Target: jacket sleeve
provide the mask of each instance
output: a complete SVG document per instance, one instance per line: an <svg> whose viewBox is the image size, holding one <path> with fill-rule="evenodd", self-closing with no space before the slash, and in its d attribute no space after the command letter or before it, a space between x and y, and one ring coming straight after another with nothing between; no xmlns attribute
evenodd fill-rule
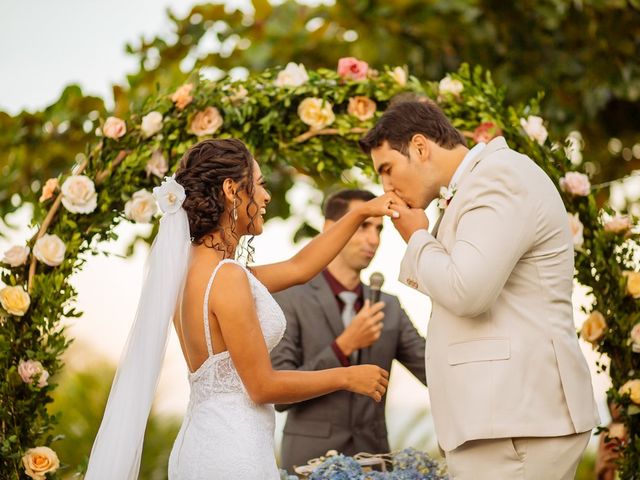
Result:
<svg viewBox="0 0 640 480"><path fill-rule="evenodd" d="M427 386L425 368L425 340L419 333L397 300L398 304L399 314L399 335L396 353L396 359L401 363L419 380Z"/></svg>
<svg viewBox="0 0 640 480"><path fill-rule="evenodd" d="M435 302L461 317L474 317L488 310L498 297L517 262L530 247L533 241L535 220L531 217L531 206L527 200L526 188L519 189L513 185L515 173L504 167L491 175L480 175L461 200L467 202L458 213L455 241L450 251L446 250L440 242L425 230L416 231L410 239L406 253L401 264L400 281L411 286L428 295Z"/></svg>

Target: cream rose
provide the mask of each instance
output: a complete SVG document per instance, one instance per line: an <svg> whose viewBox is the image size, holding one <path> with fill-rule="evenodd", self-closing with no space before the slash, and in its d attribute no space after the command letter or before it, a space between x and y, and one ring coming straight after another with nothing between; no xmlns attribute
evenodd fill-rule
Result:
<svg viewBox="0 0 640 480"><path fill-rule="evenodd" d="M16 245L4 252L4 256L2 262L11 266L12 267L17 267L25 264L28 258L30 252L30 248L26 246L20 246Z"/></svg>
<svg viewBox="0 0 640 480"><path fill-rule="evenodd" d="M156 201L151 192L144 190L139 190L133 194L132 198L125 204L125 213L126 217L138 223L149 223L157 211L157 206Z"/></svg>
<svg viewBox="0 0 640 480"><path fill-rule="evenodd" d="M583 233L584 227L582 223L579 218L579 213L573 214L568 214L568 219L573 241L574 248L578 250L582 248L584 241Z"/></svg>
<svg viewBox="0 0 640 480"><path fill-rule="evenodd" d="M171 99L179 110L182 110L188 105L192 102L193 98L190 94L194 86L190 82L181 86L171 95Z"/></svg>
<svg viewBox="0 0 640 480"><path fill-rule="evenodd" d="M526 120L523 118L520 119L520 123L524 130L531 139L537 141L541 146L545 142L548 136L547 130L544 126L542 117L531 115Z"/></svg>
<svg viewBox="0 0 640 480"><path fill-rule="evenodd" d="M68 211L73 213L88 214L94 211L97 205L97 195L95 191L95 186L92 180L86 176L82 175L72 175L66 179L61 188L62 196L62 203Z"/></svg>
<svg viewBox="0 0 640 480"><path fill-rule="evenodd" d="M9 314L17 316L23 316L29 308L30 304L30 295L20 286L7 286L0 290L0 304Z"/></svg>
<svg viewBox="0 0 640 480"><path fill-rule="evenodd" d="M406 69L398 66L393 69L389 74L397 84L401 86L405 86L407 82L408 77Z"/></svg>
<svg viewBox="0 0 640 480"><path fill-rule="evenodd" d="M335 120L335 116L333 112L331 104L319 98L310 97L303 100L298 107L298 114L301 120L306 124L310 126L312 130L319 130L332 124Z"/></svg>
<svg viewBox="0 0 640 480"><path fill-rule="evenodd" d="M48 179L43 187L42 193L39 199L40 202L43 202L53 197L53 195L59 184L57 177Z"/></svg>
<svg viewBox="0 0 640 480"><path fill-rule="evenodd" d="M23 465L25 469L25 473L31 478L35 480L45 480L45 475L56 471L60 465L57 455L53 450L47 447L42 446L27 450L25 454L22 458Z"/></svg>
<svg viewBox="0 0 640 480"><path fill-rule="evenodd" d="M585 196L589 195L591 189L591 185L587 175L577 172L568 172L560 179L559 183L562 190L574 196Z"/></svg>
<svg viewBox="0 0 640 480"><path fill-rule="evenodd" d="M234 105L238 105L244 101L248 95L248 90L244 86L240 85L237 87L235 87L227 98Z"/></svg>
<svg viewBox="0 0 640 480"><path fill-rule="evenodd" d="M604 316L598 311L593 311L585 321L583 324L581 331L581 337L586 341L593 344L597 343L603 336L607 326Z"/></svg>
<svg viewBox="0 0 640 480"><path fill-rule="evenodd" d="M616 234L626 233L631 229L632 225L632 221L628 216L624 216L616 215L604 224L604 229L605 231Z"/></svg>
<svg viewBox="0 0 640 480"><path fill-rule="evenodd" d="M629 394L631 401L637 404L640 404L640 380L635 379L626 382L619 390L619 394L622 395Z"/></svg>
<svg viewBox="0 0 640 480"><path fill-rule="evenodd" d="M37 381L36 385L40 388L47 386L47 382L49 378L49 374L47 370L45 370L39 361L29 360L25 361L21 360L18 366L18 372L24 383L31 384Z"/></svg>
<svg viewBox="0 0 640 480"><path fill-rule="evenodd" d="M630 333L630 338L632 342L632 350L636 353L640 353L640 323L636 323L632 329Z"/></svg>
<svg viewBox="0 0 640 480"><path fill-rule="evenodd" d="M41 262L52 267L60 265L63 262L66 251L66 245L56 234L45 234L39 239L35 243L33 252L35 257Z"/></svg>
<svg viewBox="0 0 640 480"><path fill-rule="evenodd" d="M303 64L296 64L290 61L285 68L279 72L274 84L279 87L297 87L306 83L309 79L307 72Z"/></svg>
<svg viewBox="0 0 640 480"><path fill-rule="evenodd" d="M162 179L168 170L168 163L161 150L160 149L156 149L147 163L145 167L145 170L148 176L152 174Z"/></svg>
<svg viewBox="0 0 640 480"><path fill-rule="evenodd" d="M446 76L439 82L438 90L440 95L447 94L451 95L455 97L459 97L464 88L463 84L459 80Z"/></svg>
<svg viewBox="0 0 640 480"><path fill-rule="evenodd" d="M223 120L217 108L213 107L207 107L206 109L197 113L192 119L188 129L188 132L198 136L210 135L216 132L223 124Z"/></svg>
<svg viewBox="0 0 640 480"><path fill-rule="evenodd" d="M627 278L626 288L627 294L635 298L640 298L640 273L631 271L624 271L623 276Z"/></svg>
<svg viewBox="0 0 640 480"><path fill-rule="evenodd" d="M126 134L126 126L125 122L121 119L116 117L110 116L106 120L102 128L102 132L105 137L117 140Z"/></svg>
<svg viewBox="0 0 640 480"><path fill-rule="evenodd" d="M159 112L153 111L142 117L140 130L145 138L149 138L157 133L162 129L163 123L163 115Z"/></svg>
<svg viewBox="0 0 640 480"><path fill-rule="evenodd" d="M373 118L377 108L375 102L369 98L365 96L356 96L350 98L347 111L351 115L357 118L362 121L365 121Z"/></svg>

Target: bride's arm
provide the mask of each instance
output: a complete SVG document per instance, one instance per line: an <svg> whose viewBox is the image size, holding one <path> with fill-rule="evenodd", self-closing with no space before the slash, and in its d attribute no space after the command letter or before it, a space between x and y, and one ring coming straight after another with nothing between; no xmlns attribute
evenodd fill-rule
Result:
<svg viewBox="0 0 640 480"><path fill-rule="evenodd" d="M367 202L363 202L352 209L329 228L317 236L289 260L272 264L252 267L253 273L267 288L271 292L276 292L308 281L316 275L331 262L342 249L361 224L366 218L395 214L394 210L389 208L389 199L396 198L388 193Z"/></svg>
<svg viewBox="0 0 640 480"><path fill-rule="evenodd" d="M298 402L337 391L342 389L365 395L379 402L386 391L388 374L384 369L373 365L364 365L307 372L303 371L279 371L273 369L256 311L255 305L246 273L240 266L232 264L225 264L219 269L209 303L209 307L216 316L221 330L224 342L241 379L252 400L257 403L283 403Z"/></svg>

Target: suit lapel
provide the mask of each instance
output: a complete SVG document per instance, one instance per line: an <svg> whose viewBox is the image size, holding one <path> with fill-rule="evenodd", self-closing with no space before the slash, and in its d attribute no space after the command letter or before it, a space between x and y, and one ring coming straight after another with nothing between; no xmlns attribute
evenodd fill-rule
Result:
<svg viewBox="0 0 640 480"><path fill-rule="evenodd" d="M344 331L344 327L336 299L326 281L321 273L312 279L309 283L313 290L316 300L320 306L326 320L332 330L335 337L339 336Z"/></svg>

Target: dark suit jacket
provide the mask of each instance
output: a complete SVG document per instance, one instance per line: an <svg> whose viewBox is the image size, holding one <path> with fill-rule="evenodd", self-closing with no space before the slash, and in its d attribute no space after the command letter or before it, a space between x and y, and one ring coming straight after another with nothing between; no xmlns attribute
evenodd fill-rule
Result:
<svg viewBox="0 0 640 480"><path fill-rule="evenodd" d="M379 404L368 397L344 391L340 391L296 404L275 405L279 411L289 410L284 432L281 456L281 467L291 471L293 465L304 465L309 459L324 455L330 448L349 455L361 452L380 453L389 451L385 418L385 396ZM284 312L287 320L286 332L278 346L271 353L273 367L280 370L318 370L342 366L331 347L332 342L341 334L344 328L336 299L324 277L320 274L306 284L294 287L274 295ZM425 371L425 339L420 336L395 297L382 292L380 299L386 303L384 310L384 327L380 338L371 346L360 351L360 364L375 364L389 371L393 360L397 359L421 381L426 384ZM369 288L364 285L364 299L369 298Z"/></svg>

